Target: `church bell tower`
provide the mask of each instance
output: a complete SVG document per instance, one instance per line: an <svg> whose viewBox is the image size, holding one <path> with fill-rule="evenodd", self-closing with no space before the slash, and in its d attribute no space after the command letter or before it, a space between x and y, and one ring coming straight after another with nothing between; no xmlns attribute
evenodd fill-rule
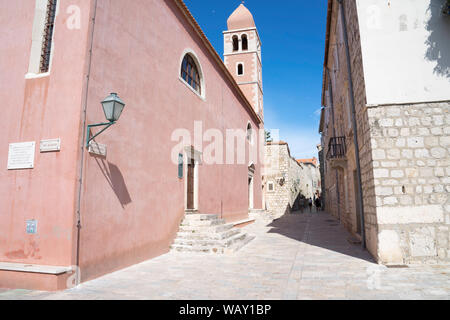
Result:
<svg viewBox="0 0 450 320"><path fill-rule="evenodd" d="M223 32L224 36L224 63L242 90L255 111L264 120L262 72L261 41L251 12L242 4L232 13L227 22L228 30Z"/></svg>

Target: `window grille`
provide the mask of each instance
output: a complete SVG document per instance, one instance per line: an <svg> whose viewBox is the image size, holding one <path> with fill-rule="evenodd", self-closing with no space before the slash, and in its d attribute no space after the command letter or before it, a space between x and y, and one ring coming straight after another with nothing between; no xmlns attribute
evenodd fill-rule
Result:
<svg viewBox="0 0 450 320"><path fill-rule="evenodd" d="M49 71L50 60L51 54L53 34L55 20L56 14L57 0L48 0L47 7L45 24L44 29L43 42L41 55L40 66L40 72L45 73Z"/></svg>
<svg viewBox="0 0 450 320"><path fill-rule="evenodd" d="M192 57L188 54L184 57L182 64L181 73L182 80L183 79L187 83L196 91L200 94L201 94L201 90L200 75L197 66Z"/></svg>

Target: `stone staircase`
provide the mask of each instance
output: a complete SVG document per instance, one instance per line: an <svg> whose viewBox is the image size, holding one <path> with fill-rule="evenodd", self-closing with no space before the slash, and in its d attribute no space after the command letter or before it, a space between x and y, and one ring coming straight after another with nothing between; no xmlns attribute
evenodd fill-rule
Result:
<svg viewBox="0 0 450 320"><path fill-rule="evenodd" d="M255 219L257 221L269 222L273 221L275 217L274 216L273 214L265 210L261 209L249 209L249 216L251 219Z"/></svg>
<svg viewBox="0 0 450 320"><path fill-rule="evenodd" d="M203 214L187 213L180 227L179 231L175 240L171 247L172 251L183 252L215 253L219 254L235 252L255 238L254 236L244 233L238 228L234 228L234 223L227 223L216 214Z"/></svg>

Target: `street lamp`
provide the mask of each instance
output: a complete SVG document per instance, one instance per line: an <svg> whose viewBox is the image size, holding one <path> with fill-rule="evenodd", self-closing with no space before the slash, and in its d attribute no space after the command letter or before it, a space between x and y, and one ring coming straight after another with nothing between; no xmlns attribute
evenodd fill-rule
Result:
<svg viewBox="0 0 450 320"><path fill-rule="evenodd" d="M90 125L87 126L86 145L87 149L89 147L89 143L98 136L118 121L125 106L125 103L120 99L116 93L112 93L101 102L105 117L109 122L107 123L102 123ZM90 137L91 133L91 128L96 127L102 127L100 126L106 127L92 137Z"/></svg>

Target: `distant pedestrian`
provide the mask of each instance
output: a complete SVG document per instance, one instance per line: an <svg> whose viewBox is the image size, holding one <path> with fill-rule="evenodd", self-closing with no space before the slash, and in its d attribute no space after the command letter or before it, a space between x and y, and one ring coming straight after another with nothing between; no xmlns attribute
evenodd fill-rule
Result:
<svg viewBox="0 0 450 320"><path fill-rule="evenodd" d="M310 212L312 212L312 205L313 203L312 198L309 198L308 200L308 204Z"/></svg>
<svg viewBox="0 0 450 320"><path fill-rule="evenodd" d="M315 200L315 204L316 210L317 212L321 211L321 198L319 197L318 196Z"/></svg>
<svg viewBox="0 0 450 320"><path fill-rule="evenodd" d="M299 206L302 214L304 212L305 204L305 200L302 196L299 200Z"/></svg>

